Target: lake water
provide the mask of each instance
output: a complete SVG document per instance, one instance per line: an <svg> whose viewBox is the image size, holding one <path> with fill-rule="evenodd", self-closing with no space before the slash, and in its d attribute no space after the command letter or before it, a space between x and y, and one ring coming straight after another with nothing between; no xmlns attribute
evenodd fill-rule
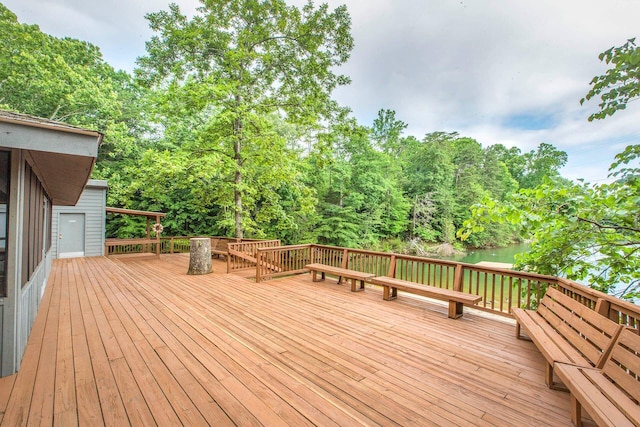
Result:
<svg viewBox="0 0 640 427"><path fill-rule="evenodd" d="M482 261L497 262L513 264L515 254L530 251L531 244L525 243L512 245L507 247L490 249L480 249L470 250L464 255L449 257L440 257L438 258L472 264L475 264Z"/></svg>

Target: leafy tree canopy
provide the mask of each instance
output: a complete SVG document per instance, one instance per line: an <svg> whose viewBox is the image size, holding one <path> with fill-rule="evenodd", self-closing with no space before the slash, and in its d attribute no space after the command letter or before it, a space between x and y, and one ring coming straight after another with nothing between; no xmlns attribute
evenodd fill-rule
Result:
<svg viewBox="0 0 640 427"><path fill-rule="evenodd" d="M282 185L293 187L296 174L274 173L279 170L294 171L294 167L287 166L286 142L273 126L273 117L277 116L286 122L308 127L317 124L321 118L330 118L337 107L330 97L333 89L350 81L347 77L335 73L336 68L348 59L353 45L350 29L350 17L344 5L330 11L325 3L316 8L310 0L301 8L287 5L283 0L258 1L254 0L203 0L197 15L190 19L183 15L176 4L170 4L169 10L147 15L151 27L157 34L147 44L147 56L140 58L136 73L139 80L160 93L158 109L162 123L169 128L177 119L195 123L193 140L182 144L181 148L196 156L207 156L209 167L203 174L212 177L223 171L227 185L233 192L218 192L218 202L233 212L233 221L226 224L238 237L242 237L245 227L253 228L251 213L259 203L259 198L277 194Z"/></svg>

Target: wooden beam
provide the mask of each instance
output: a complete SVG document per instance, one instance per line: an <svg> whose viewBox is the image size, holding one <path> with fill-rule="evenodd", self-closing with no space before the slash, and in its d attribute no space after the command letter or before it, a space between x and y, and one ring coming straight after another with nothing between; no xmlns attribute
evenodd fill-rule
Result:
<svg viewBox="0 0 640 427"><path fill-rule="evenodd" d="M111 213L136 216L157 217L155 218L161 217L165 217L167 213L147 211L133 210L121 208L110 207L106 207L106 212Z"/></svg>

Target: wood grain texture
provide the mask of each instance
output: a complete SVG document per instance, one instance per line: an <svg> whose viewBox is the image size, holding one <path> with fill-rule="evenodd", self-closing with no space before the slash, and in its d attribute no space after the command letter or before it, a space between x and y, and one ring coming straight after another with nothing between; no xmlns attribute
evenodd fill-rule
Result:
<svg viewBox="0 0 640 427"><path fill-rule="evenodd" d="M52 424L106 425L335 425L518 425L571 426L569 394L547 389L540 379L545 369L545 360L532 343L513 338L514 323L470 311L455 323L446 317L447 305L406 297L391 305L383 301L379 290L367 287L365 292L351 293L348 286L328 286L312 282L308 274L259 283L237 275L216 273L203 276L187 276L188 254L153 257L102 257L56 260L20 372L13 381L0 382L0 395L9 395L3 425Z"/></svg>

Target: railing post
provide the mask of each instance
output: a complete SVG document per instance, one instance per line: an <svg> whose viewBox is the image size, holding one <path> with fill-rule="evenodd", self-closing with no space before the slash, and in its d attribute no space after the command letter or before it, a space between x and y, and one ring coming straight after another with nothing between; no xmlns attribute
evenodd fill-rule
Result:
<svg viewBox="0 0 640 427"><path fill-rule="evenodd" d="M394 255L392 255L390 259L390 263L387 275L388 277L395 278L396 266L396 256Z"/></svg>
<svg viewBox="0 0 640 427"><path fill-rule="evenodd" d="M349 261L349 251L346 247L343 251L343 257L341 265L341 268L348 269Z"/></svg>
<svg viewBox="0 0 640 427"><path fill-rule="evenodd" d="M170 242L170 254L173 254L174 252L174 237L171 237Z"/></svg>
<svg viewBox="0 0 640 427"><path fill-rule="evenodd" d="M453 290L456 291L462 292L463 290L463 271L462 266L461 264L457 264L455 269L454 278Z"/></svg>
<svg viewBox="0 0 640 427"><path fill-rule="evenodd" d="M615 312L611 313L611 302L603 298L598 298L596 304L595 311L605 317L618 323L620 319L618 313Z"/></svg>
<svg viewBox="0 0 640 427"><path fill-rule="evenodd" d="M256 251L256 283L260 283L261 281L261 271L262 257L262 253L259 247Z"/></svg>

